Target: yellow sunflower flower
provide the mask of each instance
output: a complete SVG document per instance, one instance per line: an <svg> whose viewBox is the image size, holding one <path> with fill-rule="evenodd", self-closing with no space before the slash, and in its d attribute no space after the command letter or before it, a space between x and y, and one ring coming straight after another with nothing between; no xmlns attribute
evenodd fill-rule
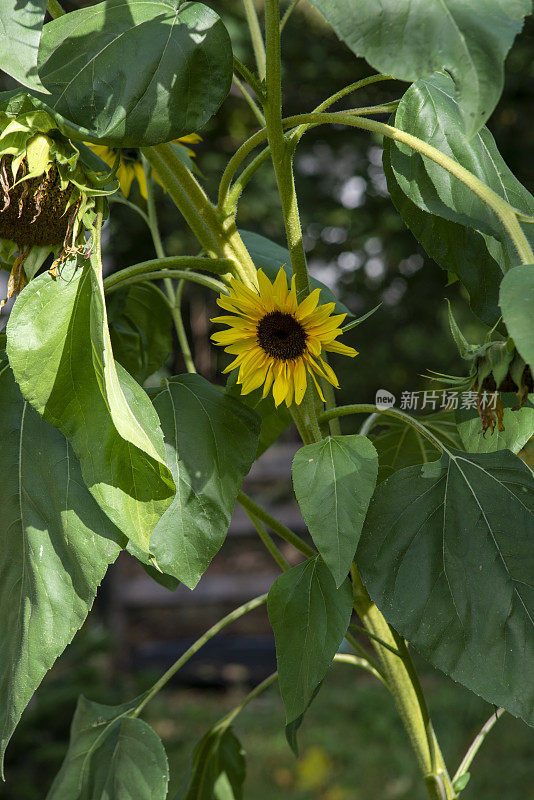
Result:
<svg viewBox="0 0 534 800"><path fill-rule="evenodd" d="M87 146L102 160L110 166L114 166L117 155L120 149L120 159L116 174L122 193L126 199L130 192L132 184L135 180L138 182L141 195L146 201L147 195L146 177L140 158L139 150L135 148L115 148L86 142ZM197 154L186 145L195 144L203 140L198 134L193 133L172 141L185 147L190 158ZM154 180L165 190L156 172L153 170Z"/></svg>
<svg viewBox="0 0 534 800"><path fill-rule="evenodd" d="M335 373L321 355L322 351L338 353L352 357L358 355L356 350L337 341L346 314L332 315L336 303L318 305L320 289L316 289L299 304L297 300L294 276L288 291L286 275L282 267L273 284L260 268L257 272L259 291L252 290L236 279L231 281L228 295L221 295L217 300L218 305L233 315L214 317L211 322L227 324L229 328L212 335L212 340L236 357L224 372L240 367L237 382L240 386L243 396L262 386L264 399L271 389L276 407L285 401L288 408L294 401L297 405L302 402L307 386L307 373L311 376L320 397L325 400L315 375L323 377L335 387L340 388Z"/></svg>

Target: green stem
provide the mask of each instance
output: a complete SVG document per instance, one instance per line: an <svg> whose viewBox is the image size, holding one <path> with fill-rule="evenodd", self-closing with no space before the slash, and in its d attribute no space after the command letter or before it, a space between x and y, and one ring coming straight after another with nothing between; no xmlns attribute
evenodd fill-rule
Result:
<svg viewBox="0 0 534 800"><path fill-rule="evenodd" d="M106 294L110 294L120 288L133 284L149 280L162 280L169 278L181 280L182 279L196 283L212 290L218 293L226 293L227 289L224 284L209 276L183 270L161 269L155 271L129 275L121 278L129 269L125 269L118 273L108 277L104 283ZM113 278L114 280L112 284L107 283Z"/></svg>
<svg viewBox="0 0 534 800"><path fill-rule="evenodd" d="M277 535L282 539L290 544L296 549L308 557L312 557L316 555L316 551L308 545L296 534L277 520L268 512L260 506L247 495L241 491L237 495L237 500L243 507L246 511L251 513L273 531Z"/></svg>
<svg viewBox="0 0 534 800"><path fill-rule="evenodd" d="M253 0L243 0L246 17L251 37L257 67L260 80L264 80L266 76L266 58L265 47L262 34L261 29Z"/></svg>
<svg viewBox="0 0 534 800"><path fill-rule="evenodd" d="M388 685L393 695L402 720L409 737L425 780L430 797L441 800L444 788L446 798L454 798L455 794L433 731L419 681L407 650L402 651L389 626L379 610L371 600L362 582L357 570L354 565L351 571L354 597L354 607L364 625L373 635L372 642L380 661ZM391 652L391 648L399 650L401 656ZM384 647L380 640L386 642L390 647Z"/></svg>
<svg viewBox="0 0 534 800"><path fill-rule="evenodd" d="M281 35L293 11L296 7L300 0L292 0L289 6L286 10L280 23L280 35Z"/></svg>
<svg viewBox="0 0 534 800"><path fill-rule="evenodd" d="M269 144L280 196L288 247L293 271L296 281L297 296L301 301L310 293L310 283L302 235L292 164L293 151L285 141L282 123L281 60L279 0L266 0L265 6L266 44L266 61L267 65L265 114Z"/></svg>
<svg viewBox="0 0 534 800"><path fill-rule="evenodd" d="M65 11L57 0L48 0L47 9L50 15L54 19L58 18L66 13Z"/></svg>
<svg viewBox="0 0 534 800"><path fill-rule="evenodd" d="M186 272L187 269L195 269L209 270L218 273L226 273L230 267L229 259L210 259L206 257L185 255L183 256L176 256L160 259L151 259L131 266L112 274L105 279L104 284L105 288L109 289L126 278L133 276L160 271L164 272L169 270ZM217 291L224 290L224 284L210 277ZM201 278L209 278L209 276L202 275ZM199 277L197 273L190 273L195 275Z"/></svg>
<svg viewBox="0 0 534 800"><path fill-rule="evenodd" d="M265 119L263 114L258 106L248 91L245 86L238 77L234 73L233 80L234 82L242 94L245 100L249 106L257 120L262 128L265 126Z"/></svg>
<svg viewBox="0 0 534 800"><path fill-rule="evenodd" d="M493 727L504 712L504 708L500 707L494 712L481 729L468 749L453 779L453 784L470 769L469 768L484 740Z"/></svg>
<svg viewBox="0 0 534 800"><path fill-rule="evenodd" d="M144 154L166 187L171 197L181 212L199 241L210 257L219 258L228 258L232 262L231 271L237 278L250 287L256 287L256 270L251 258L238 232L233 219L221 217L192 173L175 152L172 144L167 143L143 149Z"/></svg>
<svg viewBox="0 0 534 800"><path fill-rule="evenodd" d="M287 571L290 567L290 566L263 525L252 512L245 508L246 512L254 526L262 542L282 571Z"/></svg>
<svg viewBox="0 0 534 800"><path fill-rule="evenodd" d="M181 308L181 303L186 280L181 279L174 294L174 303L172 312L180 347L186 368L188 373L195 374L196 370L193 358L182 317Z"/></svg>
<svg viewBox="0 0 534 800"><path fill-rule="evenodd" d="M226 715L217 723L216 728L220 725L228 726L249 703L274 683L278 677L278 672L275 671L254 688L246 697L244 701Z"/></svg>
<svg viewBox="0 0 534 800"><path fill-rule="evenodd" d="M168 682L184 664L188 661L211 639L227 626L247 613L257 608L265 603L267 599L267 595L263 594L240 606L231 612L216 623L189 647L183 655L160 677L141 701L132 713L131 716L137 717L148 703Z"/></svg>
<svg viewBox="0 0 534 800"><path fill-rule="evenodd" d="M334 418L359 413L372 414L376 413L386 416L390 416L399 419L412 426L440 450L448 451L441 441L436 437L421 423L409 415L399 410L392 408L381 410L372 404L353 404L342 406L326 411L319 416L319 424L324 423Z"/></svg>
<svg viewBox="0 0 534 800"><path fill-rule="evenodd" d="M242 78L246 81L253 90L258 98L263 98L263 90L261 85L254 73L234 55L233 60L234 71L240 74Z"/></svg>
<svg viewBox="0 0 534 800"><path fill-rule="evenodd" d="M374 667L366 658L359 657L352 654L338 653L334 655L333 661L339 663L347 663L363 669L371 674L375 677L387 688L389 688L381 672Z"/></svg>

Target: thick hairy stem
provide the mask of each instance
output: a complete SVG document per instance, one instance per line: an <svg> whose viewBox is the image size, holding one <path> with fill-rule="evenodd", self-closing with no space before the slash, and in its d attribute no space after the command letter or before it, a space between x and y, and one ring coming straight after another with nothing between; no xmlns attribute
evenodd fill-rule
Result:
<svg viewBox="0 0 534 800"><path fill-rule="evenodd" d="M391 691L425 779L429 795L434 800L452 800L455 794L432 727L418 678L405 645L393 636L391 629L379 610L370 598L355 567L351 570L354 598L354 607L365 627L373 635L372 642L379 658L384 676ZM386 643L388 647L383 646L382 642Z"/></svg>
<svg viewBox="0 0 534 800"><path fill-rule="evenodd" d="M143 153L158 174L176 205L181 212L200 243L211 258L228 258L231 263L231 272L244 283L252 288L256 286L256 270L248 252L238 232L233 219L221 217L194 176L176 153L172 144L162 144L154 147L144 148Z"/></svg>

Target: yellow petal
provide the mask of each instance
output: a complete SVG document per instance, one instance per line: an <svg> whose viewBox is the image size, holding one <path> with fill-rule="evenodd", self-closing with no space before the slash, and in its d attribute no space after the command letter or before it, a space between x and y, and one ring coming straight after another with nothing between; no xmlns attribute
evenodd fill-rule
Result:
<svg viewBox="0 0 534 800"><path fill-rule="evenodd" d="M275 375L272 392L276 407L278 407L284 400L288 392L289 388L288 382L286 376L286 362L279 362L274 366Z"/></svg>
<svg viewBox="0 0 534 800"><path fill-rule="evenodd" d="M265 399L272 385L274 379L273 368L273 363L272 361L268 366L263 390L262 394L262 398Z"/></svg>
<svg viewBox="0 0 534 800"><path fill-rule="evenodd" d="M335 388L339 388L339 385L337 377L333 370L328 363L321 358L319 358L320 363L324 371L326 378Z"/></svg>
<svg viewBox="0 0 534 800"><path fill-rule="evenodd" d="M324 345L324 350L332 352L337 353L351 357L355 357L358 353L355 349L342 343L337 341L333 341Z"/></svg>
<svg viewBox="0 0 534 800"><path fill-rule="evenodd" d="M128 197L135 174L133 170L124 164L121 159L121 162L117 170L116 175L119 181L121 191L125 198Z"/></svg>
<svg viewBox="0 0 534 800"><path fill-rule="evenodd" d="M320 289L315 289L299 304L295 314L297 320L302 321L314 312L318 302L320 294Z"/></svg>
<svg viewBox="0 0 534 800"><path fill-rule="evenodd" d="M295 401L296 405L300 405L306 391L307 385L306 371L305 364L302 358L296 360L293 372L294 385Z"/></svg>
<svg viewBox="0 0 534 800"><path fill-rule="evenodd" d="M139 185L141 195L146 201L147 197L147 191L146 176L142 164L139 162L133 162L133 169L134 173Z"/></svg>
<svg viewBox="0 0 534 800"><path fill-rule="evenodd" d="M273 287L273 292L274 298L277 303L277 305L284 306L286 301L288 292L287 283L287 277L283 267L281 267L275 280Z"/></svg>
<svg viewBox="0 0 534 800"><path fill-rule="evenodd" d="M311 375L319 396L323 403L324 401L325 403L325 397L324 399L323 393L319 384L314 374L311 370L309 370L309 374Z"/></svg>

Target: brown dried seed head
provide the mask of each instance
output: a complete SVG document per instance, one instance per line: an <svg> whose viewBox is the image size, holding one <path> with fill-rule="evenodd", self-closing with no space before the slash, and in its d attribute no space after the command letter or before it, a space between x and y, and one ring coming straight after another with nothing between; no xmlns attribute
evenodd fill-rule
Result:
<svg viewBox="0 0 534 800"><path fill-rule="evenodd" d="M54 163L50 168L48 173L25 181L13 187L11 168L12 156L4 156L0 161L0 238L14 241L20 247L63 244L69 221L69 212L65 213L67 205L72 189L71 185L61 192L59 173ZM25 170L25 161L20 168Z"/></svg>

